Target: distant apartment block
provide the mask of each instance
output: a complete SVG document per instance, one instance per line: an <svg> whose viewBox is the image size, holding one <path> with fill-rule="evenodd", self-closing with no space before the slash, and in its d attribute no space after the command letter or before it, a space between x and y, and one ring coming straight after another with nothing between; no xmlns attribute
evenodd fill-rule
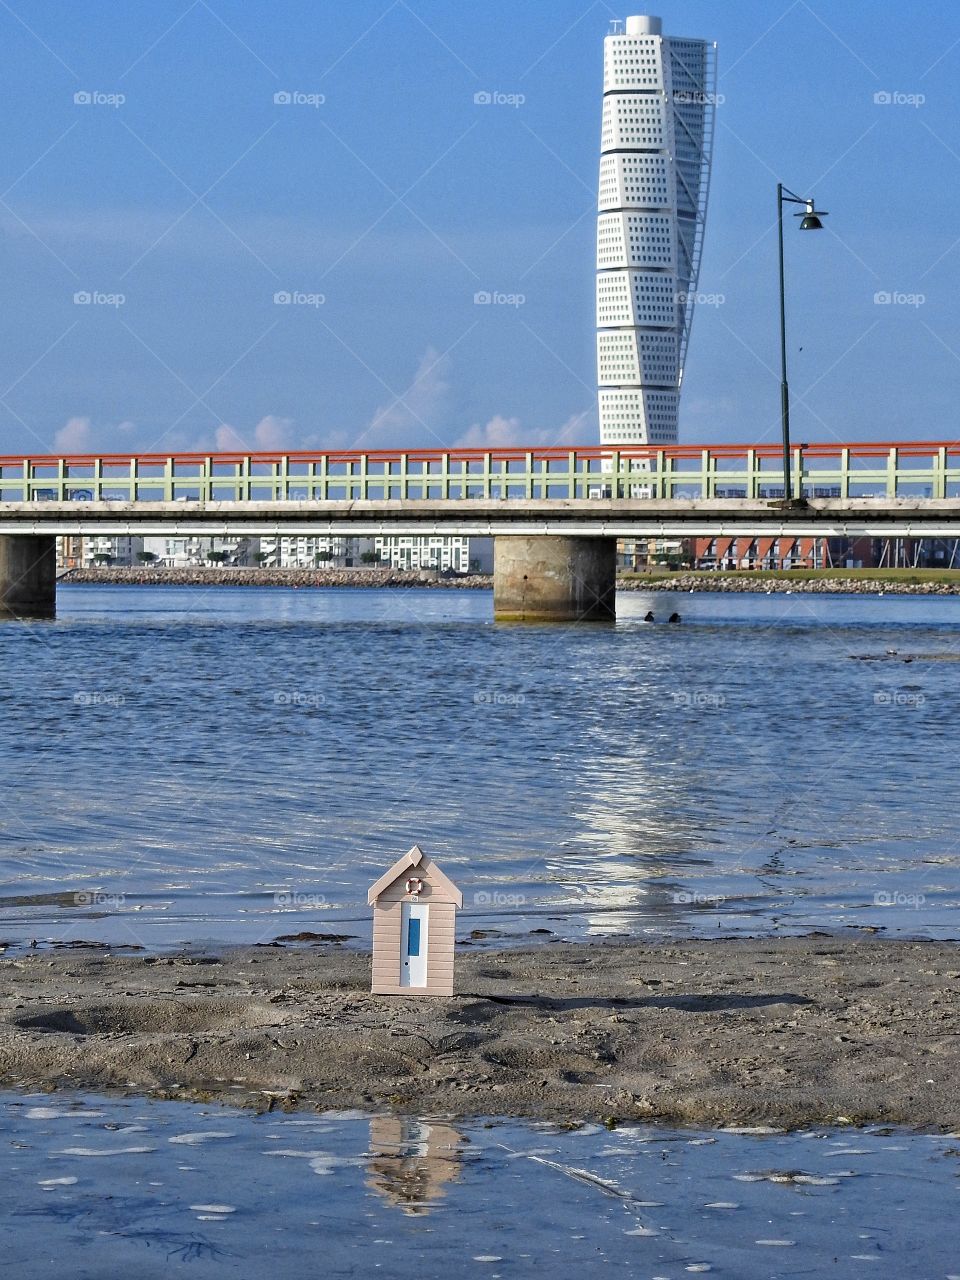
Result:
<svg viewBox="0 0 960 1280"><path fill-rule="evenodd" d="M375 538L374 543L379 560L397 570L430 570L466 573L470 571L470 541L469 537L434 535L424 536L398 535Z"/></svg>
<svg viewBox="0 0 960 1280"><path fill-rule="evenodd" d="M144 538L142 550L152 558L151 562L164 567L183 568L210 565L218 561L229 566L250 566L256 564L256 554L259 548L259 539L241 536L226 537L157 536ZM211 551L217 559L211 560Z"/></svg>
<svg viewBox="0 0 960 1280"><path fill-rule="evenodd" d="M126 536L101 536L81 538L82 550L80 563L82 567L90 567L99 564L107 564L124 567L139 564L138 555L143 549L144 538L140 537Z"/></svg>
<svg viewBox="0 0 960 1280"><path fill-rule="evenodd" d="M362 565L364 553L373 552L373 539L341 536L322 536L318 535L282 536L277 537L261 537L260 542L260 562L266 567L275 567L305 569L314 568L348 568Z"/></svg>

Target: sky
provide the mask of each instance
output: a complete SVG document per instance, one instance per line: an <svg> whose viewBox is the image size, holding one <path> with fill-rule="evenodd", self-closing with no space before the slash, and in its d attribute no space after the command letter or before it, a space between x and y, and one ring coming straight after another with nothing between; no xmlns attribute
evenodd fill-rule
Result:
<svg viewBox="0 0 960 1280"><path fill-rule="evenodd" d="M630 10L587 0L350 0L346 5L304 0L144 0L120 6L95 0L0 0L0 87L5 115L0 168L0 454L596 443L594 248L604 34ZM960 142L956 133L960 6L939 2L760 0L667 2L658 7L666 33L717 40L720 76L712 182L697 306L681 400L681 442L775 442L780 426L775 184L779 181L828 210L825 233L799 235L788 217L786 260L793 433L796 441L954 439L960 398Z"/></svg>

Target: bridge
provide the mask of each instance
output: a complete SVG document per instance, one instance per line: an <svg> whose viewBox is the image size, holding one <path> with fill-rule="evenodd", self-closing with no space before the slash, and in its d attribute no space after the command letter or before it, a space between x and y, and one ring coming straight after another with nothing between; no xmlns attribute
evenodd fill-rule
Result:
<svg viewBox="0 0 960 1280"><path fill-rule="evenodd" d="M803 499L786 504L780 445L735 445L609 448L521 448L307 452L0 456L0 615L51 616L55 609L55 537L65 535L347 535L442 534L495 537L495 614L503 618L588 618L612 616L617 538L960 536L960 441L799 444L792 452L792 491Z"/></svg>

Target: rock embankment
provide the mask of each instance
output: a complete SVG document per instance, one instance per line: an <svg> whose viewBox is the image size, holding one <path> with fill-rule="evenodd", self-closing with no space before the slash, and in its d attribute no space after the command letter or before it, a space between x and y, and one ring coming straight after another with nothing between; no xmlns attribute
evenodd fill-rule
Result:
<svg viewBox="0 0 960 1280"><path fill-rule="evenodd" d="M359 1108L420 1114L537 1116L574 1122L659 1120L704 1125L902 1124L952 1129L960 1125L960 949L952 943L851 940L815 935L808 938L667 943L552 944L529 950L460 954L454 998L371 996L370 956L310 942L167 956L125 955L75 942L69 952L39 950L0 960L0 1085L27 1089L94 1088L186 1099L211 1098L258 1107Z"/></svg>
<svg viewBox="0 0 960 1280"><path fill-rule="evenodd" d="M197 566L183 568L101 566L67 570L60 575L59 583L74 585L197 586L328 588L393 588L492 589L492 574L444 575L426 571L404 571L373 568L326 569L276 569ZM623 591L687 593L691 592L898 595L960 595L960 582L916 581L848 576L833 578L806 579L703 573L681 573L671 576L641 574L618 577L618 589Z"/></svg>
<svg viewBox="0 0 960 1280"><path fill-rule="evenodd" d="M198 566L187 568L174 568L146 566L126 567L115 566L71 569L61 575L58 582L71 585L206 586L262 587L269 586L326 588L334 587L453 588L470 589L489 588L493 578L483 575L444 575L420 571L404 571L373 568L325 569L278 569Z"/></svg>
<svg viewBox="0 0 960 1280"><path fill-rule="evenodd" d="M674 576L641 575L618 578L618 589L636 591L687 592L762 593L892 595L940 595L951 596L960 594L960 581L955 583L938 581L916 582L854 576L810 579L765 577L746 574L734 576L722 573L681 574Z"/></svg>

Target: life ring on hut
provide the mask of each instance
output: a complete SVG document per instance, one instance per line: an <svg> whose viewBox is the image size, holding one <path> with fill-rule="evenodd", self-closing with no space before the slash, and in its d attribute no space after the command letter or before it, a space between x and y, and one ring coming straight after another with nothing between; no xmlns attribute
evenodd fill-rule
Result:
<svg viewBox="0 0 960 1280"><path fill-rule="evenodd" d="M405 886L406 893L415 897L419 895L423 889L423 882L421 878L417 877L412 877L407 879Z"/></svg>

